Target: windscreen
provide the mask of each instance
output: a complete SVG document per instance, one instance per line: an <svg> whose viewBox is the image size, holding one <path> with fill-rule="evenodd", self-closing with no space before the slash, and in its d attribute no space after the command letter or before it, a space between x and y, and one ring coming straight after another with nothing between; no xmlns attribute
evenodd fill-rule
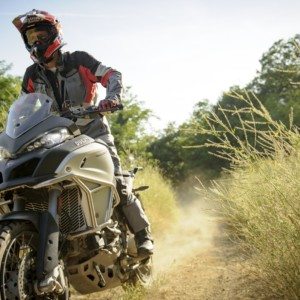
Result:
<svg viewBox="0 0 300 300"><path fill-rule="evenodd" d="M22 94L12 105L9 111L6 127L6 134L12 138L17 138L27 131L41 122L50 116L51 112L51 108L53 100L44 94L36 93L29 94Z"/></svg>

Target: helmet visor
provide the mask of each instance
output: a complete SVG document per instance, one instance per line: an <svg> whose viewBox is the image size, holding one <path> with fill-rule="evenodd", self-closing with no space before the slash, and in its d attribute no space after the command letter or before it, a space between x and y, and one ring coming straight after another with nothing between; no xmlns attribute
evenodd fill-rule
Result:
<svg viewBox="0 0 300 300"><path fill-rule="evenodd" d="M46 45L49 41L51 39L51 35L48 29L44 27L42 28L35 27L37 28L33 28L26 31L26 35L27 43L29 46L32 46L36 44L42 45Z"/></svg>

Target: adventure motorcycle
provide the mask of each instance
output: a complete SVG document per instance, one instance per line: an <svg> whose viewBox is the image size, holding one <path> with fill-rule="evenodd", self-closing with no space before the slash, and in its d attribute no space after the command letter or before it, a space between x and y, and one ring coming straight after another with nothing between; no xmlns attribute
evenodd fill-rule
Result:
<svg viewBox="0 0 300 300"><path fill-rule="evenodd" d="M71 108L62 116L53 109L53 100L42 94L34 93L21 96L10 109L5 130L0 136L0 214L0 285L1 299L69 299L69 283L82 294L98 292L127 283L137 283L148 284L152 276L152 264L151 257L138 257L133 235L129 231L124 219L117 206L120 200L116 188L113 163L107 147L101 140L94 139L82 133L96 114L99 119L99 111L92 107L87 109L80 108ZM133 179L138 168L123 174L128 186L132 187ZM142 190L148 187L142 187L133 191Z"/></svg>

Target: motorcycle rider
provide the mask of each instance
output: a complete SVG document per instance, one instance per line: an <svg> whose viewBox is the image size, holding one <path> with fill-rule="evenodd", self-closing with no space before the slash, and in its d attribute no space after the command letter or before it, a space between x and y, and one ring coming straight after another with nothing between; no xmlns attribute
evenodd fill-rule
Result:
<svg viewBox="0 0 300 300"><path fill-rule="evenodd" d="M99 109L113 109L119 104L121 99L122 85L121 73L116 70L104 65L89 54L82 51L76 51L72 53L66 52L62 52L61 49L64 45L62 38L61 24L55 17L47 12L34 9L26 14L18 16L12 22L20 32L26 47L29 52L34 64L28 67L23 78L22 89L22 93L30 93L37 92L45 94L55 100L56 109L61 111L67 106L79 106L87 107L90 105L95 104L97 83L101 83L102 86L106 88L106 97L99 104ZM114 139L111 133L106 119L99 116L88 126L88 130L84 134L104 141L108 147L114 164L117 183L117 188L121 199L120 204L121 209L129 227L134 234L139 256L147 256L153 254L153 242L150 233L148 219L138 199L128 190L122 175L122 169L120 163L120 159L114 144Z"/></svg>

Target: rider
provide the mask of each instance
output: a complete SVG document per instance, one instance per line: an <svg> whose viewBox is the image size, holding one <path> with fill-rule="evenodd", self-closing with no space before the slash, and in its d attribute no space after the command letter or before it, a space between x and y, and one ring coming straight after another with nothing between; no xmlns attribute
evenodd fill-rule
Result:
<svg viewBox="0 0 300 300"><path fill-rule="evenodd" d="M34 64L27 68L23 79L22 88L22 93L30 93L37 92L46 94L55 100L56 109L62 110L67 106L79 106L87 107L90 105L95 104L96 98L97 83L101 83L106 89L106 98L100 101L99 106L100 110L106 109L107 110L115 108L121 101L122 83L121 73L116 70L104 65L89 54L82 51L76 51L72 53L66 52L62 52L61 49L64 45L62 38L61 25L56 17L44 11L37 10L33 10L25 14L17 17L12 21L21 34L26 47L29 52ZM127 191L126 185L122 175L122 169L120 163L120 159L114 144L114 140L105 117L99 117L94 120L85 133L91 137L100 139L106 143L109 149L114 164L117 183L117 187L121 200L120 205L123 213L131 230L135 235L135 239L139 255L151 255L153 252L153 244L149 228L150 225L147 217L139 201L132 193Z"/></svg>

